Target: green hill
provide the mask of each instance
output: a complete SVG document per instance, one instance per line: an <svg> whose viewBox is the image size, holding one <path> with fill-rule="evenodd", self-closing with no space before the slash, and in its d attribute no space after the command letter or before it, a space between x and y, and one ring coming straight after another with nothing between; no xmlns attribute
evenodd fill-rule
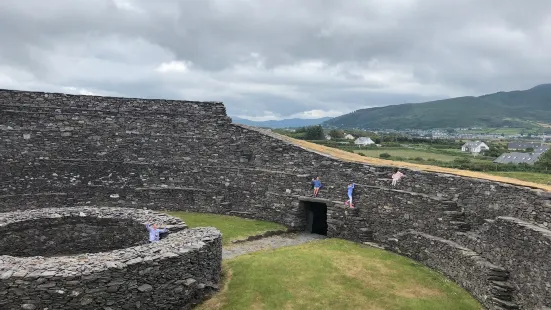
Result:
<svg viewBox="0 0 551 310"><path fill-rule="evenodd" d="M551 124L551 84L546 84L522 91L501 92L477 97L461 97L414 104L405 104L371 108L358 110L324 122L324 126L332 126L340 128L389 129L417 129L483 127L489 128L510 126L529 128L537 126L536 122Z"/></svg>

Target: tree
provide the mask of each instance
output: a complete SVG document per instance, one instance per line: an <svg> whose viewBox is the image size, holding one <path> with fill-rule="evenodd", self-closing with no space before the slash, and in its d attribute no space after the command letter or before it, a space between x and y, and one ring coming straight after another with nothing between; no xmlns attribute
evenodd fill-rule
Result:
<svg viewBox="0 0 551 310"><path fill-rule="evenodd" d="M323 128L322 127L318 125L319 126L310 126L305 128L305 139L308 140L324 140L325 137L324 136Z"/></svg>
<svg viewBox="0 0 551 310"><path fill-rule="evenodd" d="M484 152L484 156L495 157L497 158L507 151L502 148L499 148L495 146L490 146L490 149Z"/></svg>
<svg viewBox="0 0 551 310"><path fill-rule="evenodd" d="M334 129L329 132L329 136L333 139L343 139L344 137L344 132L341 130Z"/></svg>
<svg viewBox="0 0 551 310"><path fill-rule="evenodd" d="M551 150L548 150L540 156L536 164L537 167L545 169L546 171L551 169Z"/></svg>

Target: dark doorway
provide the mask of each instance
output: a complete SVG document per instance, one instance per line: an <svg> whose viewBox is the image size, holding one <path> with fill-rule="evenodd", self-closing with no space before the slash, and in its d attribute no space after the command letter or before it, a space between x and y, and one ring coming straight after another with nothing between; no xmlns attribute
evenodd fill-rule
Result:
<svg viewBox="0 0 551 310"><path fill-rule="evenodd" d="M316 234L327 235L327 205L324 203L305 201L301 201L305 209L306 217L306 231Z"/></svg>

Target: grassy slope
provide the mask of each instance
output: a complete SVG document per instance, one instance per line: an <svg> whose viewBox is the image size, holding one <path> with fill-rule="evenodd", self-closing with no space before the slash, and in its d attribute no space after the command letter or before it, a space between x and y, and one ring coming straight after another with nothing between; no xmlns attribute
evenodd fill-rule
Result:
<svg viewBox="0 0 551 310"><path fill-rule="evenodd" d="M551 85L542 85L525 91L503 92L477 97L462 97L415 104L406 104L364 109L329 120L326 124L343 128L391 128L395 129L414 128L425 129L454 127L470 127L474 126L491 127L516 126L526 128L536 125L526 121L540 121L546 123L551 122L551 111L548 107L551 103Z"/></svg>
<svg viewBox="0 0 551 310"><path fill-rule="evenodd" d="M285 226L275 223L241 218L232 216L184 212L168 212L169 214L180 218L190 227L202 227L209 226L214 227L221 231L223 236L223 244L225 245L229 244L232 240L240 239L259 234L272 230L282 230L286 229Z"/></svg>
<svg viewBox="0 0 551 310"><path fill-rule="evenodd" d="M221 292L197 308L202 310L225 309L389 309L421 309L425 310L466 309L482 309L481 305L464 290L438 273L411 260L393 253L337 239L329 239L296 246L258 252L238 257L225 263L226 282Z"/></svg>
<svg viewBox="0 0 551 310"><path fill-rule="evenodd" d="M550 184L551 182L551 174L536 173L530 172L490 172L490 174L500 176L519 179L520 180L531 182L546 184Z"/></svg>
<svg viewBox="0 0 551 310"><path fill-rule="evenodd" d="M394 157L413 158L420 157L426 160L430 158L441 161L452 161L460 156L456 156L434 153L412 149L388 148L381 148L379 149L363 149L355 150L356 153L362 153L370 157L379 157L379 155L383 153L387 153Z"/></svg>
<svg viewBox="0 0 551 310"><path fill-rule="evenodd" d="M517 179L503 176L491 175L486 173L463 170L418 164L379 159L380 158L364 157L359 155L334 148L328 147L302 140L295 139L285 136L273 133L273 135L278 137L282 140L290 142L305 149L343 160L382 166L395 166L418 170L450 174L481 179L489 180L516 185L542 189L547 191L551 191L551 186L547 185L524 181Z"/></svg>

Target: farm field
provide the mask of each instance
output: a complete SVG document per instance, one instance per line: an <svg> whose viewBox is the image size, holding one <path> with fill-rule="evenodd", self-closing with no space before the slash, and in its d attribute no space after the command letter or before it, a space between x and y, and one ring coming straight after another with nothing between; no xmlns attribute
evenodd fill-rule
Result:
<svg viewBox="0 0 551 310"><path fill-rule="evenodd" d="M551 174L538 173L532 172L488 172L493 175L514 178L521 180L538 183L545 184L551 184Z"/></svg>
<svg viewBox="0 0 551 310"><path fill-rule="evenodd" d="M423 160L432 159L442 161L452 161L460 156L447 155L443 154L433 153L431 152L413 149L397 148L379 148L377 149L360 149L353 151L356 153L361 153L366 156L378 158L380 154L384 153L388 153L393 157L411 158L412 159L418 157L425 159Z"/></svg>
<svg viewBox="0 0 551 310"><path fill-rule="evenodd" d="M475 134L493 134L514 135L523 133L526 134L537 134L541 132L545 128L547 124L536 124L542 127L538 128L539 127L529 129L527 128L490 128L476 129L460 131L460 133Z"/></svg>
<svg viewBox="0 0 551 310"><path fill-rule="evenodd" d="M296 246L261 251L237 257L224 263L224 285L219 293L198 307L201 310L228 309L383 309L421 309L425 310L462 309L482 309L481 305L467 292L441 274L402 256L382 250L338 239L326 239Z"/></svg>

